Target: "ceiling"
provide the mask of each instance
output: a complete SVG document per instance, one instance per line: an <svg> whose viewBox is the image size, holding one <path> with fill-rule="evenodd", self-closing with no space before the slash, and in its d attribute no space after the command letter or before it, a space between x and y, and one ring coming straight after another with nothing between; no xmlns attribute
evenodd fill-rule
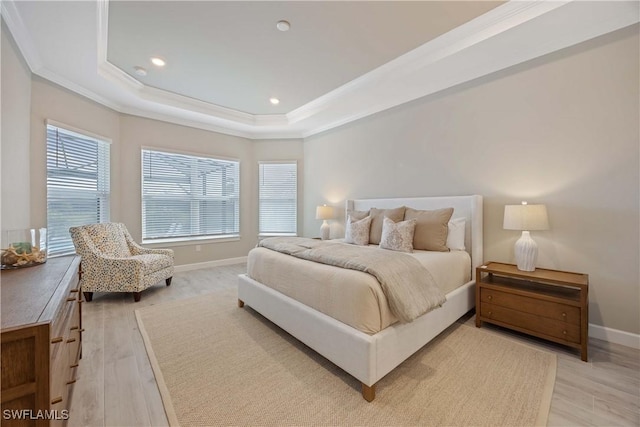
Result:
<svg viewBox="0 0 640 427"><path fill-rule="evenodd" d="M110 2L108 14L108 43L107 60L146 85L251 114L285 114L327 93L497 6L499 2L183 2L137 2ZM148 58L156 54L167 60L169 64L161 69L151 66ZM279 20L285 20L291 24L290 31L282 32L275 27ZM148 69L148 74L143 77L135 76L134 65ZM268 100L275 95L281 102L273 106Z"/></svg>
<svg viewBox="0 0 640 427"><path fill-rule="evenodd" d="M514 1L506 2L468 1L350 2L282 1L116 1L98 0L77 2L39 1L2 1L2 15L32 72L118 111L250 138L295 138L306 137L392 107L638 22L640 13L638 1ZM168 62L161 69L150 63L150 56L160 56ZM291 26L288 32L277 31L276 22L287 19ZM134 72L137 65L148 72L143 77ZM281 103L272 106L270 97L277 97Z"/></svg>

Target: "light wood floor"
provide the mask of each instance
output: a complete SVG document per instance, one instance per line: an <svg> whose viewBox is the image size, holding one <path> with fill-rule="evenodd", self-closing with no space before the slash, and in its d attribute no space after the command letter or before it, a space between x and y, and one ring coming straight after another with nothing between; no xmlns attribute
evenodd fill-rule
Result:
<svg viewBox="0 0 640 427"><path fill-rule="evenodd" d="M134 310L144 306L206 294L218 289L236 288L237 275L245 271L246 264L234 265L177 273L170 288L160 284L143 292L141 301L134 304L132 295L118 294L95 294L92 302L83 304L83 355L73 393L68 426L163 426L168 425L158 390L135 319ZM640 426L640 351L594 339L590 340L589 363L582 362L576 351L488 325L482 327L555 353L558 357L558 368L548 425L557 426L612 426L617 425ZM470 313L459 321L474 325L474 316Z"/></svg>

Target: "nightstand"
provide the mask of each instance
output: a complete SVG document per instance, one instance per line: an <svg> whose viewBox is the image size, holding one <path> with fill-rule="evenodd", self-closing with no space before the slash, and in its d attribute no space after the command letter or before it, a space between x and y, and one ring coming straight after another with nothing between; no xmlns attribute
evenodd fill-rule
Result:
<svg viewBox="0 0 640 427"><path fill-rule="evenodd" d="M588 354L588 275L584 274L538 268L533 272L519 271L515 265L494 262L490 262L476 268L476 326L481 327L483 321L575 348L581 350L581 359L586 362Z"/></svg>

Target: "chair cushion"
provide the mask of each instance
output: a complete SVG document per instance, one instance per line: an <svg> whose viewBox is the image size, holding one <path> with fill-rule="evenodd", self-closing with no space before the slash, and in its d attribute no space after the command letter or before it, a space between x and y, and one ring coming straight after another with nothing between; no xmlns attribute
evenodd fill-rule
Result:
<svg viewBox="0 0 640 427"><path fill-rule="evenodd" d="M169 256L161 254L143 254L132 256L131 258L139 260L143 263L143 270L145 275L164 269L173 265L173 259Z"/></svg>
<svg viewBox="0 0 640 427"><path fill-rule="evenodd" d="M130 257L131 253L128 246L120 223L101 223L85 227L85 230L93 243L103 256L120 258L125 257Z"/></svg>

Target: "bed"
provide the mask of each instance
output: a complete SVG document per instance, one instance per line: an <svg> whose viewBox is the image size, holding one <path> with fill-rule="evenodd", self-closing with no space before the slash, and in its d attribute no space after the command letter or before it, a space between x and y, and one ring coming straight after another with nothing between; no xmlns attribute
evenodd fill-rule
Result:
<svg viewBox="0 0 640 427"><path fill-rule="evenodd" d="M446 301L442 306L427 313L408 323L400 323L382 313L379 326L374 319L372 328L353 323L353 319L337 320L323 308L316 309L289 296L279 290L270 282L270 287L246 274L240 274L238 284L238 304L240 308L246 304L360 381L364 399L370 402L375 398L375 385L379 380L475 306L475 268L483 262L482 209L482 196L465 196L347 200L346 205L347 211L367 211L372 208L387 209L405 206L421 210L430 210L451 207L455 208L451 220L464 217L465 223L464 245L469 261L468 281L446 293ZM313 281L313 269L318 267L315 262L297 259L299 267L287 270L303 287ZM293 257L278 253L275 257ZM251 251L267 250L261 247ZM250 259L256 258L256 254L250 254ZM349 280L348 275L339 280ZM331 265L323 268L338 268Z"/></svg>

